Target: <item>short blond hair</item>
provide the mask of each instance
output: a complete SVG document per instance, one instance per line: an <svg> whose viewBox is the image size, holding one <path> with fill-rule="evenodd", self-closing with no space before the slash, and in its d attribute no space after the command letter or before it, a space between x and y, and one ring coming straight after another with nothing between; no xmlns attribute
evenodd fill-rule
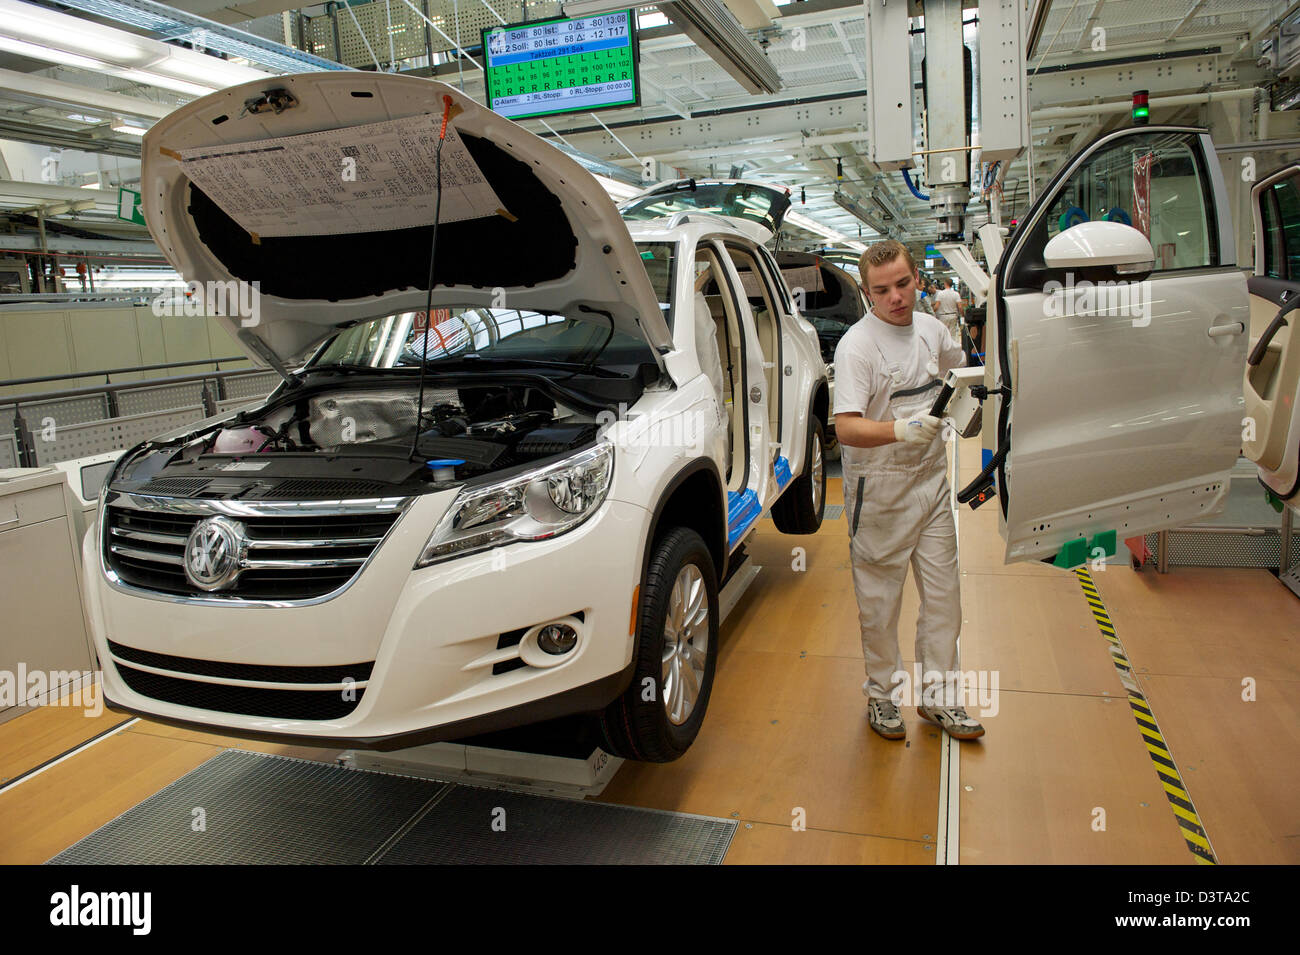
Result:
<svg viewBox="0 0 1300 955"><path fill-rule="evenodd" d="M901 256L905 258L910 269L915 272L917 267L914 259L909 249L899 241L892 239L885 239L868 247L860 257L859 268L862 283L866 285L868 278L868 270L870 266L880 266L890 263Z"/></svg>

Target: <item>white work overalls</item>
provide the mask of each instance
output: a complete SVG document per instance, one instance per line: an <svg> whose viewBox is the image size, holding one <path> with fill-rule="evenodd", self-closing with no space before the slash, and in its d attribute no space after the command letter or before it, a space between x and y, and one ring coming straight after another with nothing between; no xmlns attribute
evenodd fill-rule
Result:
<svg viewBox="0 0 1300 955"><path fill-rule="evenodd" d="M944 686L924 675L922 683L950 695L957 669L957 641L961 620L956 531L950 506L945 445L942 434L925 447L896 442L873 448L845 448L843 485L855 588L867 678L863 691L869 698L888 699L900 679L894 675L903 669L898 637L898 625L904 582L910 561L920 598L915 651L923 675L938 672ZM887 360L877 344L873 343L891 380L887 418L906 419L929 411L939 390L937 358L919 334L914 338L926 368L920 380L908 380L902 366Z"/></svg>

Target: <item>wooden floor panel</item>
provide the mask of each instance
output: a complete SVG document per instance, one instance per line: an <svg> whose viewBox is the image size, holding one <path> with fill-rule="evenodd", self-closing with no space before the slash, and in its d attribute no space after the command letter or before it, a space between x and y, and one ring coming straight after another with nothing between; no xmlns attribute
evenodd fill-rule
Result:
<svg viewBox="0 0 1300 955"><path fill-rule="evenodd" d="M187 773L221 750L216 746L123 731L96 744L74 758L58 764L0 794L0 819L7 820L0 828L0 864L36 864L44 862ZM189 826L188 819L177 819L177 826Z"/></svg>
<svg viewBox="0 0 1300 955"><path fill-rule="evenodd" d="M94 709L62 705L38 707L0 724L0 785L52 759L56 758L90 738L128 720L126 716L105 710L97 715L89 715Z"/></svg>
<svg viewBox="0 0 1300 955"><path fill-rule="evenodd" d="M1221 864L1300 864L1300 800L1296 800L1297 756L1300 752L1300 696L1295 682L1259 680L1255 687L1256 701L1243 702L1241 680L1234 678L1149 675L1139 679Z"/></svg>
<svg viewBox="0 0 1300 955"><path fill-rule="evenodd" d="M725 858L725 863L731 865L777 864L782 865L921 865L934 863L935 849L933 844L907 840L889 839L846 833L817 830L795 831L789 825L781 826L758 823L742 823L738 828Z"/></svg>
<svg viewBox="0 0 1300 955"><path fill-rule="evenodd" d="M1053 693L1121 696L1124 690L1075 576L1050 578L987 575L963 578L963 634L961 640L961 668L998 672L1001 689Z"/></svg>
<svg viewBox="0 0 1300 955"><path fill-rule="evenodd" d="M742 718L724 712L716 719L712 712L695 744L681 760L663 765L625 763L600 798L607 802L716 816L789 827L802 808L808 828L917 840L935 832L940 741L912 718L906 740L890 742L877 737L866 724L863 705L858 720L843 720L764 705Z"/></svg>
<svg viewBox="0 0 1300 955"><path fill-rule="evenodd" d="M961 744L960 861L964 864L1196 864L1184 843L1125 700L1049 693L1009 691L1000 694L997 716L983 717L988 733L978 744ZM1105 831L1093 830L1098 808L1104 811Z"/></svg>
<svg viewBox="0 0 1300 955"><path fill-rule="evenodd" d="M1168 574L1156 574L1149 568L1139 573L1113 568L1091 575L1127 650L1137 659L1138 672L1191 676L1211 676L1300 681L1300 601L1266 570L1176 567Z"/></svg>

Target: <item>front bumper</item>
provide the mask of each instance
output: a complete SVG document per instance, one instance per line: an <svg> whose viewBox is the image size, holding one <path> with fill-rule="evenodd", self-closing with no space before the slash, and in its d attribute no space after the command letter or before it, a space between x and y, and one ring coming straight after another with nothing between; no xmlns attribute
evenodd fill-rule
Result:
<svg viewBox="0 0 1300 955"><path fill-rule="evenodd" d="M161 721L240 736L312 745L386 749L456 738L602 707L625 689L632 670L633 638L629 627L650 514L637 505L609 499L583 526L551 540L515 544L412 571L412 566L435 525L455 493L417 498L351 586L329 600L300 605L218 606L121 591L110 584L100 567L97 529L87 535L83 559L88 616L104 675L104 694L111 707ZM516 647L520 632L557 618L577 619L578 645L551 667L520 664ZM279 707L279 701L310 699L313 694L332 703L328 718L302 718L300 706ZM361 679L351 683L328 683L353 665ZM356 705L339 707L339 699L348 692Z"/></svg>

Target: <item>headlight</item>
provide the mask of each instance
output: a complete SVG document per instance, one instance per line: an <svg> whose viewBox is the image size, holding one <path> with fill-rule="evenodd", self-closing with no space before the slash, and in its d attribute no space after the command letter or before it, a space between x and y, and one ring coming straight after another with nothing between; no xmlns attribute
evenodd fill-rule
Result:
<svg viewBox="0 0 1300 955"><path fill-rule="evenodd" d="M548 539L575 528L593 514L603 501L611 483L613 467L613 446L603 443L562 461L503 482L461 493L438 524L416 563L416 567L518 541Z"/></svg>

